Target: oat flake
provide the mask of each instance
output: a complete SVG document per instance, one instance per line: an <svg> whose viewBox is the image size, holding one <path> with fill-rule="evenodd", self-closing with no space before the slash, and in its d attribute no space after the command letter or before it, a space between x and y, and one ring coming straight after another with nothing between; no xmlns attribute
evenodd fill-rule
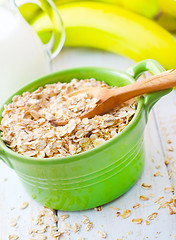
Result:
<svg viewBox="0 0 176 240"><path fill-rule="evenodd" d="M136 218L132 219L132 222L136 224L140 224L144 221L143 220L142 218Z"/></svg>
<svg viewBox="0 0 176 240"><path fill-rule="evenodd" d="M152 185L144 183L143 182L141 186L143 186L141 187L147 190L152 188Z"/></svg>
<svg viewBox="0 0 176 240"><path fill-rule="evenodd" d="M69 218L69 215L68 214L64 214L60 216L60 219L64 221L65 219Z"/></svg>
<svg viewBox="0 0 176 240"><path fill-rule="evenodd" d="M140 207L140 203L133 205L133 208L136 209Z"/></svg>
<svg viewBox="0 0 176 240"><path fill-rule="evenodd" d="M15 218L11 218L10 220L10 224L13 228L14 227L17 225L17 220Z"/></svg>
<svg viewBox="0 0 176 240"><path fill-rule="evenodd" d="M124 219L128 218L131 214L131 210L127 209L123 211L120 216Z"/></svg>
<svg viewBox="0 0 176 240"><path fill-rule="evenodd" d="M24 209L28 207L29 205L29 203L28 202L24 202L20 205L20 209Z"/></svg>
<svg viewBox="0 0 176 240"><path fill-rule="evenodd" d="M100 237L105 239L107 235L105 232L99 231L97 233Z"/></svg>
<svg viewBox="0 0 176 240"><path fill-rule="evenodd" d="M149 220L153 220L157 217L158 213L155 212L151 214L146 218Z"/></svg>
<svg viewBox="0 0 176 240"><path fill-rule="evenodd" d="M140 198L142 201L146 201L149 200L149 197L141 195Z"/></svg>
<svg viewBox="0 0 176 240"><path fill-rule="evenodd" d="M19 238L19 236L12 234L10 235L9 236L9 240L18 240Z"/></svg>
<svg viewBox="0 0 176 240"><path fill-rule="evenodd" d="M174 187L167 187L163 189L165 190L164 191L167 193L175 192L173 191L175 190Z"/></svg>

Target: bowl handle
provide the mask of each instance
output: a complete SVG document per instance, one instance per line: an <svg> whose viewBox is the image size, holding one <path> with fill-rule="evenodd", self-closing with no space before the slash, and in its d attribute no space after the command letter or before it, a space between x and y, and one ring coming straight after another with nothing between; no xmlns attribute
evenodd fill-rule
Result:
<svg viewBox="0 0 176 240"><path fill-rule="evenodd" d="M5 155L4 153L5 153L3 149L0 148L0 160L1 160L11 168L13 169L13 165L11 163Z"/></svg>
<svg viewBox="0 0 176 240"><path fill-rule="evenodd" d="M142 61L129 68L128 68L126 72L135 79L137 80L140 76L140 75L146 71L148 71L154 74L158 74L166 70L156 61L151 59L147 59L147 60ZM170 89L163 90L148 94L146 94L144 102L145 106L146 120L147 121L149 113L151 109L158 100L165 95L171 92L172 90L172 88L168 88Z"/></svg>

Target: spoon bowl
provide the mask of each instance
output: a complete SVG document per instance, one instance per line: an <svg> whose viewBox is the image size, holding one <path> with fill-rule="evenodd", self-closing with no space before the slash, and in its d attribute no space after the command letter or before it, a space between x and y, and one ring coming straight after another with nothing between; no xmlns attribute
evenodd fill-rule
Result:
<svg viewBox="0 0 176 240"><path fill-rule="evenodd" d="M94 87L84 88L73 92L67 95L68 97L72 97L81 94L85 94L85 93L91 97L92 98L96 98L98 101L94 108L91 109L80 116L79 117L80 119L87 118L91 118L95 116L95 115L99 115L104 114L126 101L132 98L145 94L165 89L171 88L176 86L176 69L172 69L170 70L142 80L123 87L117 88L106 88ZM55 126L60 126L68 124L68 120L66 121L52 120L52 121Z"/></svg>

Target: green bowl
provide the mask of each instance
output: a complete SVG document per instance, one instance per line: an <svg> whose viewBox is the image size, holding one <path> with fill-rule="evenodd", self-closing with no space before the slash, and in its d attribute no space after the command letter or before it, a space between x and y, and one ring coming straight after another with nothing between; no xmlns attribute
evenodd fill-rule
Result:
<svg viewBox="0 0 176 240"><path fill-rule="evenodd" d="M14 152L6 146L0 137L0 158L8 165L15 170L28 193L38 202L43 205L53 209L74 211L79 210L88 209L105 204L115 199L124 193L133 186L141 174L143 169L145 156L143 145L143 135L149 112L153 105L163 96L171 91L171 89L157 92L139 98L136 113L129 125L120 133L115 137L99 147L92 150L68 157L43 159L31 157L27 157ZM40 86L51 83L62 82L69 82L74 78L80 79L93 78L103 81L110 85L119 87L133 83L144 71L150 71L155 75L165 70L158 63L153 60L146 60L136 64L125 72L119 72L114 70L103 68L88 67L72 69L57 72L41 78L27 85L21 89L8 99L5 104L10 103L14 95L19 95L26 91L34 91ZM4 108L2 107L0 113L0 117Z"/></svg>

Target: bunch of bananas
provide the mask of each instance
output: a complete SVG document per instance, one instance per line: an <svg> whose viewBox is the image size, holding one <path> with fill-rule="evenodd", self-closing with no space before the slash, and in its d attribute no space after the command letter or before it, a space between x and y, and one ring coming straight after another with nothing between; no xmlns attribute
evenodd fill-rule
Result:
<svg viewBox="0 0 176 240"><path fill-rule="evenodd" d="M54 0L55 3L63 19L66 31L66 39L65 46L82 46L98 48L127 56L137 61L138 61L148 58L152 58L158 61L167 69L176 67L176 42L173 36L165 29L158 24L159 23L170 30L175 30L176 26L176 0L170 0L108 0L86 1L62 0ZM35 29L43 42L47 42L50 38L52 30L52 25L45 14L35 5L31 3L21 6L20 10L22 14L26 19ZM166 21L169 17L169 23ZM157 18L157 22L153 20Z"/></svg>

